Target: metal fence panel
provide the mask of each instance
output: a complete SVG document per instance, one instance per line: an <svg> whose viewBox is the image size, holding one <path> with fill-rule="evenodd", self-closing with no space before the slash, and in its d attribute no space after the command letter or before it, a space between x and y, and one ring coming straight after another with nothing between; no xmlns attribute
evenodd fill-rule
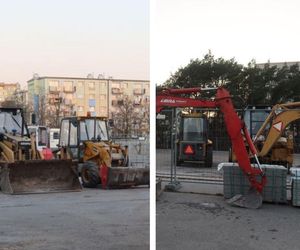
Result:
<svg viewBox="0 0 300 250"><path fill-rule="evenodd" d="M150 151L149 138L144 138L144 140L136 139L119 139L117 138L112 140L115 142L124 146L126 145L128 146L129 160L129 166L136 167L149 167L150 165Z"/></svg>
<svg viewBox="0 0 300 250"><path fill-rule="evenodd" d="M172 138L172 126L174 126L175 121L172 117L172 110L165 110L161 113L165 115L165 120L161 119L157 120L156 135L156 168L157 176L165 179L170 180L175 171L177 177L181 180L186 180L192 182L200 179L203 180L208 179L223 180L222 172L217 171L217 165L222 162L228 162L229 158L229 148L231 147L231 143L226 131L226 127L224 123L223 115L215 109L211 110L204 109L201 111L205 112L208 118L209 126L209 138L213 143L213 164L212 168L206 167L204 163L198 162L188 162L176 167L172 164L174 153L171 146ZM294 133L294 166L300 165L300 121L296 121L291 124L288 129ZM242 112L242 110L238 110L238 114Z"/></svg>

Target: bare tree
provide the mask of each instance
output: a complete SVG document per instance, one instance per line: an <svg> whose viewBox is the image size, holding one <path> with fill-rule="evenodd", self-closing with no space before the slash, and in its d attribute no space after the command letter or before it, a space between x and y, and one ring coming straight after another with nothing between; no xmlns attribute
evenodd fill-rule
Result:
<svg viewBox="0 0 300 250"><path fill-rule="evenodd" d="M146 106L144 107L140 104L135 103L133 100L127 97L119 98L118 102L117 110L111 113L114 125L112 131L113 136L121 136L127 138L133 136L141 135L144 123L149 123L149 108L148 111L144 109ZM149 132L149 125L148 130Z"/></svg>

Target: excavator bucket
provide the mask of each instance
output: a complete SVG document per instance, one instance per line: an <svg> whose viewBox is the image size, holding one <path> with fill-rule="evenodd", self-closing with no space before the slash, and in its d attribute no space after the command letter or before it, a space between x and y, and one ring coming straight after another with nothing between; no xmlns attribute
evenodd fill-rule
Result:
<svg viewBox="0 0 300 250"><path fill-rule="evenodd" d="M261 207L262 205L263 199L261 194L256 190L252 188L251 187L247 194L243 195L239 194L234 196L226 201L229 204L233 206L243 207L244 208L257 209Z"/></svg>
<svg viewBox="0 0 300 250"><path fill-rule="evenodd" d="M108 167L104 166L106 167L101 167L100 172L102 188L126 188L134 186L143 185L149 185L150 181L149 173L149 169L147 168L141 168L119 167Z"/></svg>
<svg viewBox="0 0 300 250"><path fill-rule="evenodd" d="M0 185L2 192L9 194L43 193L73 191L80 191L82 188L77 175L73 169L71 160L34 160L30 161L21 161L13 163L6 163L1 166L0 179Z"/></svg>

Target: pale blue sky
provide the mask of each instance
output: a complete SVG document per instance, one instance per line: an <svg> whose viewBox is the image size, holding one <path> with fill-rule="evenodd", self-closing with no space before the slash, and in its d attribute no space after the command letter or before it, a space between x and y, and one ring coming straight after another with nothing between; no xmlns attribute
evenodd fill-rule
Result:
<svg viewBox="0 0 300 250"><path fill-rule="evenodd" d="M0 0L0 81L26 83L35 72L40 75L86 77L88 73L94 73L95 77L102 73L115 78L136 79L149 79L149 0L43 0Z"/></svg>
<svg viewBox="0 0 300 250"><path fill-rule="evenodd" d="M153 76L151 80L155 83L161 84L169 78L171 73L174 73L180 67L186 66L192 58L202 58L210 49L216 57L222 57L228 59L235 57L239 63L246 64L252 59L256 59L258 63L265 62L300 61L300 34L299 30L300 24L300 0L152 0L156 3L151 14L154 21L154 25L151 29L151 37L154 37L151 46L151 60Z"/></svg>

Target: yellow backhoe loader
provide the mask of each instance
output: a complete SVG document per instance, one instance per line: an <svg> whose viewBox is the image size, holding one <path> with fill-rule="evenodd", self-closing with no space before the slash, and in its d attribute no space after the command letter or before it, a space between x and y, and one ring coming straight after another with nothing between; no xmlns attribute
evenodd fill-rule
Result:
<svg viewBox="0 0 300 250"><path fill-rule="evenodd" d="M253 107L246 110L244 116L245 123L249 130L258 153L258 157L262 163L277 164L283 165L288 168L292 166L293 162L293 132L287 129L290 124L300 118L300 102L294 102L296 103L278 104L271 109L261 109ZM235 157L232 153L230 161L231 160L235 161Z"/></svg>
<svg viewBox="0 0 300 250"><path fill-rule="evenodd" d="M87 116L63 118L61 122L59 146L60 150L59 154L58 154L61 159L72 159L73 164L82 180L82 183L84 187L94 188L101 184L103 189L110 188L118 188L135 186L140 185L149 185L149 169L140 167L141 168L129 167L128 146L121 147L121 145L113 143L109 137L107 122L106 117L92 117L88 114Z"/></svg>
<svg viewBox="0 0 300 250"><path fill-rule="evenodd" d="M37 193L67 191L81 191L81 185L75 172L72 167L72 161L68 160L58 160L54 159L48 160L44 160L43 153L37 149L34 135L30 135L24 120L22 109L18 108L0 108L0 186L2 192L12 194Z"/></svg>

